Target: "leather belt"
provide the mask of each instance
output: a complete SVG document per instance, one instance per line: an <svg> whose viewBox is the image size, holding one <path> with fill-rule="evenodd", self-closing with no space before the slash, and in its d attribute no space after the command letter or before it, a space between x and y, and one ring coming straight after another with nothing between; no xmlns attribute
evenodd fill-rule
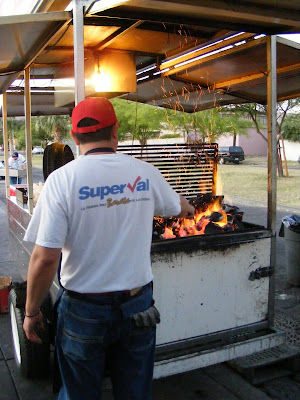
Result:
<svg viewBox="0 0 300 400"><path fill-rule="evenodd" d="M71 296L73 295L82 296L89 296L87 297L94 296L98 297L103 296L112 296L116 294L130 294L128 295L133 296L135 295L141 290L143 286L129 290L125 290L112 292L94 293L81 293L68 290L65 291Z"/></svg>

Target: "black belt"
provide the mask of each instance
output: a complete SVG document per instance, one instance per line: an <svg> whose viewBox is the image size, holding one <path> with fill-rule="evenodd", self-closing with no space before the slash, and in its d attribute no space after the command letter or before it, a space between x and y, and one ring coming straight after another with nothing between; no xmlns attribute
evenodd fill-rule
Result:
<svg viewBox="0 0 300 400"><path fill-rule="evenodd" d="M67 295L73 298L78 299L83 299L87 300L88 298L95 297L111 297L121 295L128 295L133 296L137 294L144 288L150 287L151 283L149 283L145 285L131 290L126 290L110 292L94 293L81 293L65 289L64 290Z"/></svg>

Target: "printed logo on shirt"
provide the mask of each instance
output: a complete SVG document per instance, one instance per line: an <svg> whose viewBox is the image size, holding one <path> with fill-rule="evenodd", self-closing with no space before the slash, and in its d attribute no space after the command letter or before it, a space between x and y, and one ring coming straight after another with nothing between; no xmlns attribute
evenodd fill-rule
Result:
<svg viewBox="0 0 300 400"><path fill-rule="evenodd" d="M133 183L122 184L109 186L100 186L94 187L84 186L79 189L79 200L85 200L89 198L89 197L94 198L98 197L102 200L107 196L111 196L121 194L128 194L136 192L140 192L149 191L149 178L143 181L139 175Z"/></svg>

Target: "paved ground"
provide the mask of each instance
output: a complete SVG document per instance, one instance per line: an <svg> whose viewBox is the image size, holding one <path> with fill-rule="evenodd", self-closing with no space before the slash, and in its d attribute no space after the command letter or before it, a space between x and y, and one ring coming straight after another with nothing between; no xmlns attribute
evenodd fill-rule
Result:
<svg viewBox="0 0 300 400"><path fill-rule="evenodd" d="M288 376L284 376L280 370L281 364L275 364L275 369L271 364L262 373L262 383L257 386L253 386L240 374L224 363L214 366L156 381L153 386L153 400L160 400L272 400L300 400L300 372L289 374L290 368L286 369ZM15 365L10 333L10 323L8 314L0 314L0 400L55 400L57 396L52 393L51 379L40 381L32 381L24 379L20 374ZM275 323L287 332L287 343L293 345L296 351L300 353L300 288L289 285L286 280L286 268L283 238L277 238L277 262L275 308ZM22 280L18 271L18 259L10 252L8 234L6 208L4 201L4 181L0 181L0 272L1 276L11 275L16 282ZM242 199L234 199L234 204L239 206L245 213L244 220L261 225L266 225L266 208L264 204L253 202L248 202ZM300 214L300 209L294 210L278 207L277 232L279 231L282 217L294 213ZM104 396L105 400L113 399L108 390ZM36 175L37 182L40 177Z"/></svg>

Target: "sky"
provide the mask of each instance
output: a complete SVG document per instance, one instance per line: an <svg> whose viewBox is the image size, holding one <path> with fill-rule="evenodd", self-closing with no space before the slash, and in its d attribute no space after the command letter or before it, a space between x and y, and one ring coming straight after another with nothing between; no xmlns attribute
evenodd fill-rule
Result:
<svg viewBox="0 0 300 400"><path fill-rule="evenodd" d="M300 33L298 34L293 34L277 35L283 37L290 40L294 41L298 43L300 43Z"/></svg>

